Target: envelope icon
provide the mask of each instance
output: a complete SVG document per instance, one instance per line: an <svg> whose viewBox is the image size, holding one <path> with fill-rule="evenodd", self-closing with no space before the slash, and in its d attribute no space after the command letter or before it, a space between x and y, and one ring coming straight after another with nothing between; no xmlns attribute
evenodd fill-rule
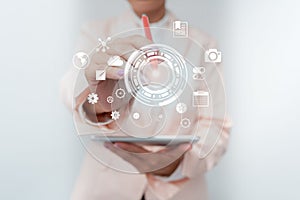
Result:
<svg viewBox="0 0 300 200"><path fill-rule="evenodd" d="M106 80L106 71L104 70L96 70L96 80Z"/></svg>

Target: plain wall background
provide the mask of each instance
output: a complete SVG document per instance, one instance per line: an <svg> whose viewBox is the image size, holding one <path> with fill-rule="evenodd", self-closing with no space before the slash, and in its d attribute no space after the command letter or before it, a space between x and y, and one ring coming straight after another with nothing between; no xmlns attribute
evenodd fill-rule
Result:
<svg viewBox="0 0 300 200"><path fill-rule="evenodd" d="M300 12L300 3L296 0L261 1L217 0L168 0L168 7L182 19L189 21L190 25L203 29L218 39L223 55L223 61L228 100L229 113L234 123L230 144L227 154L213 171L209 172L207 177L211 199L215 200L290 199L300 199L299 187L300 183L300 143L299 128L300 110L299 106L300 98L299 92L300 80L299 58L300 30L299 26ZM0 77L1 90L0 143L0 199L49 200L56 199L67 200L79 170L81 161L85 152L75 134L71 116L61 103L58 94L59 81L71 63L75 41L82 23L90 19L101 19L116 15L128 6L125 0L68 0L62 1L56 0L48 1L29 0L1 2L0 14L1 31L0 36L0 52L2 63Z"/></svg>

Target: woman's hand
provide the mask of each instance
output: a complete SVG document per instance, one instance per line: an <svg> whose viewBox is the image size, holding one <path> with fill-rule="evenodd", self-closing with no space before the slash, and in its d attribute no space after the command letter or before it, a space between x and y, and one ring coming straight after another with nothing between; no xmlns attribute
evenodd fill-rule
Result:
<svg viewBox="0 0 300 200"><path fill-rule="evenodd" d="M157 152L151 152L140 146L130 143L126 143L120 142L114 143L106 142L105 147L112 151L126 161L132 164L139 172L144 173L150 173L154 175L165 176L170 176L176 169L180 163L183 158L184 153L192 148L192 144L182 144L177 146L173 146L167 147ZM162 166L166 166L162 168Z"/></svg>
<svg viewBox="0 0 300 200"><path fill-rule="evenodd" d="M106 100L107 97L112 95L115 86L119 80L123 78L124 72L124 64L122 67L118 66L108 66L107 61L113 56L118 56L125 62L127 61L131 54L136 50L152 42L144 37L139 35L135 35L124 38L115 39L108 43L109 49L104 52L100 51L95 53L91 58L90 64L88 68L86 68L85 73L86 78L89 84L89 88L93 91L94 89L98 96L100 97L97 104L92 105L87 102L85 102L84 106L85 112L91 116L95 116L102 113L111 112L111 106ZM106 80L102 81L96 80L96 70L106 70ZM121 107L127 104L129 102L122 102L122 105L117 105Z"/></svg>

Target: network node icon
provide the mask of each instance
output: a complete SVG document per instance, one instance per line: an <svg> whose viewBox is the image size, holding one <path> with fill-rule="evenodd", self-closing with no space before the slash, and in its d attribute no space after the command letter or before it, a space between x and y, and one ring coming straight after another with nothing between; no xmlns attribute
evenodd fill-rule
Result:
<svg viewBox="0 0 300 200"><path fill-rule="evenodd" d="M112 111L111 116L112 119L114 120L118 120L120 117L120 113L117 111Z"/></svg>
<svg viewBox="0 0 300 200"><path fill-rule="evenodd" d="M115 94L117 98L121 99L125 97L125 93L126 94L124 89L120 88L116 90Z"/></svg>
<svg viewBox="0 0 300 200"><path fill-rule="evenodd" d="M108 42L112 40L111 39L109 36L106 40L102 40L101 38L98 38L99 43L100 43L98 47L97 46L96 50L98 53L101 49L102 52L106 52L110 47L108 46Z"/></svg>
<svg viewBox="0 0 300 200"><path fill-rule="evenodd" d="M99 99L98 94L92 93L90 94L89 94L87 98L88 102L88 103L92 104L96 104L97 103Z"/></svg>
<svg viewBox="0 0 300 200"><path fill-rule="evenodd" d="M84 52L78 52L73 56L72 63L73 61L73 66L77 68L78 69L84 69L88 66L89 62L89 58L88 54L87 54Z"/></svg>

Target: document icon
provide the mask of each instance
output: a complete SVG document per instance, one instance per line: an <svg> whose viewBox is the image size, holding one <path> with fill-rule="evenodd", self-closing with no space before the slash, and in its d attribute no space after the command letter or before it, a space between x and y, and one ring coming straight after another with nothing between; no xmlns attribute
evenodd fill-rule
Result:
<svg viewBox="0 0 300 200"><path fill-rule="evenodd" d="M194 92L193 93L193 106L196 107L208 107L209 105L209 93L207 91L203 91L199 90Z"/></svg>
<svg viewBox="0 0 300 200"><path fill-rule="evenodd" d="M106 71L104 70L96 70L96 80L106 80Z"/></svg>
<svg viewBox="0 0 300 200"><path fill-rule="evenodd" d="M188 22L178 21L174 21L173 24L173 37L176 38L187 38L188 36Z"/></svg>

